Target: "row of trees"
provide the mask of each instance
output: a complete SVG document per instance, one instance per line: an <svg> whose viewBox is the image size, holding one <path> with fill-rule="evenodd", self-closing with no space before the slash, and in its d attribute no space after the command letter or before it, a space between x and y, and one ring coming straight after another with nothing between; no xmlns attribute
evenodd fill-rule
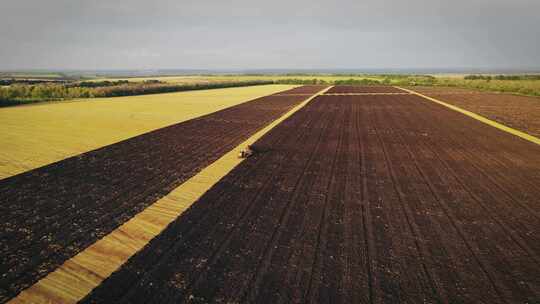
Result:
<svg viewBox="0 0 540 304"><path fill-rule="evenodd" d="M380 75L376 76L361 78L339 79L331 80L327 80L319 78L307 79L287 78L275 80L274 83L283 84L315 85L316 84L343 85L401 85L405 86L418 85L434 85L437 80L434 76L414 75Z"/></svg>
<svg viewBox="0 0 540 304"><path fill-rule="evenodd" d="M27 103L39 101L78 98L85 98L96 97L92 89L77 87L72 87L72 88L62 85L53 84L27 85L21 85L17 84L6 87L0 87L0 105L5 105Z"/></svg>
<svg viewBox="0 0 540 304"><path fill-rule="evenodd" d="M115 86L120 85L124 85L129 83L129 81L127 80L110 81L106 80L107 81L85 81L78 83L74 83L70 86L75 87L86 87L91 88L102 87Z"/></svg>
<svg viewBox="0 0 540 304"><path fill-rule="evenodd" d="M6 106L44 101L72 99L75 98L88 98L105 97L126 96L150 94L197 90L258 85L269 84L274 83L271 81L239 81L186 84L175 84L149 81L151 82L130 83L126 83L107 86L95 87L91 86L87 87L80 86L51 84L25 85L15 85L0 87L0 106Z"/></svg>
<svg viewBox="0 0 540 304"><path fill-rule="evenodd" d="M24 84L29 85L36 84L53 83L57 83L57 84L61 83L65 83L67 81L56 80L52 80L32 79L18 79L13 78L9 79L0 79L0 86L7 86L15 84Z"/></svg>
<svg viewBox="0 0 540 304"><path fill-rule="evenodd" d="M312 79L299 79L289 78L285 78L283 79L279 79L274 81L274 83L279 84L287 84L308 85L323 85L328 84L327 80L314 78Z"/></svg>
<svg viewBox="0 0 540 304"><path fill-rule="evenodd" d="M468 75L463 78L466 80L488 80L486 81L495 80L515 80L513 81L520 80L540 80L540 75L497 75L493 76L489 75Z"/></svg>
<svg viewBox="0 0 540 304"><path fill-rule="evenodd" d="M309 85L373 85L390 84L390 80L386 79L376 80L378 79L361 78L341 79L333 80L317 79L319 78L307 79L285 78L283 79L279 79L274 81L274 83L279 84L286 84Z"/></svg>
<svg viewBox="0 0 540 304"><path fill-rule="evenodd" d="M334 83L336 85L377 85L386 84L387 79L380 80L364 78L362 79L353 79L339 80L335 80Z"/></svg>
<svg viewBox="0 0 540 304"><path fill-rule="evenodd" d="M87 98L125 96L208 89L269 84L273 83L282 84L290 84L309 85L313 84L344 85L388 85L411 86L417 85L426 86L449 86L471 88L491 91L506 92L540 96L540 75L501 75L497 76L469 75L463 79L455 78L438 78L427 75L381 75L372 77L347 79L301 78L285 78L272 81L240 81L231 81L185 84L164 83L157 80L153 80L142 82L129 82L125 80L113 81L66 83L39 83L35 84L23 83L12 83L8 85L0 86L0 106L6 106L52 100L61 100L77 98Z"/></svg>

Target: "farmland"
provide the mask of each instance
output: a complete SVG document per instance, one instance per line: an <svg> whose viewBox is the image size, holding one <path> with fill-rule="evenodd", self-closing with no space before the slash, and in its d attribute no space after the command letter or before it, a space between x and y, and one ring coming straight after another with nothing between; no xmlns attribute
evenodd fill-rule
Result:
<svg viewBox="0 0 540 304"><path fill-rule="evenodd" d="M411 89L423 94L443 101L484 116L490 119L540 138L540 98L536 97L520 96L516 95L481 92L477 90L471 90L455 88L423 87L412 87Z"/></svg>
<svg viewBox="0 0 540 304"><path fill-rule="evenodd" d="M242 161L197 200L145 246L80 301L84 303L460 303L535 303L540 297L540 240L537 232L540 225L540 146L394 86L332 86L274 127L253 145L254 155ZM0 181L1 215L0 253L1 259L0 302L9 300L106 235L175 189L266 125L327 87L323 86L277 87L267 95L183 122L172 124ZM530 97L480 93L476 90L418 87L418 92L436 97L533 134L534 128L523 128L513 120L530 125L538 111ZM115 247L101 253L105 259L114 257ZM168 103L161 115L173 107L174 102ZM525 107L527 111L508 111Z"/></svg>
<svg viewBox="0 0 540 304"><path fill-rule="evenodd" d="M261 303L305 302L322 303L532 303L540 297L539 264L540 241L534 232L540 225L538 198L540 194L540 147L414 95L364 95L352 96L324 95L317 98L256 143L266 151L245 161L206 193L203 197L125 265L90 294L82 303L256 302Z"/></svg>
<svg viewBox="0 0 540 304"><path fill-rule="evenodd" d="M270 84L289 84L358 85L432 86L436 88L441 87L464 88L488 92L509 93L520 95L540 96L540 75L536 74L470 75L461 74L451 75L439 74L429 75L401 74L348 74L344 73L330 74L320 73L308 74L216 74L168 75L159 74L143 77L122 77L112 74L106 78L81 72L81 74L69 74L62 78L42 78L36 79L19 77L0 79L1 84L15 84L10 86L0 86L0 106L10 106L48 101L63 100L78 98L96 98L150 94L217 88Z"/></svg>
<svg viewBox="0 0 540 304"><path fill-rule="evenodd" d="M175 76L140 77L124 78L99 78L94 81L106 80L104 79L113 80L127 80L135 82L141 82L151 80L157 80L170 83L187 83L210 82L233 81L248 81L263 80L268 81L287 80L291 80L295 79L300 80L308 80L319 79L328 82L351 79L378 79L380 78L364 75L351 76L347 75L310 75L259 75L231 74L229 75L197 75Z"/></svg>
<svg viewBox="0 0 540 304"><path fill-rule="evenodd" d="M2 126L0 137L0 179L10 176L101 147L153 130L191 119L235 105L259 97L285 90L294 87L285 85L271 85L253 87L233 88L140 96L94 99L89 102L81 100L5 108L0 108L0 119Z"/></svg>
<svg viewBox="0 0 540 304"><path fill-rule="evenodd" d="M535 74L532 80L524 76L515 75L499 76L499 78L505 77L509 79L468 79L467 75L463 74L449 75L444 74L422 75L404 74L406 75L394 74L381 75L379 74L318 74L253 75L245 74L217 75L164 76L153 77L109 78L111 80L127 80L135 82L140 81L157 80L172 83L195 83L200 82L204 83L234 81L273 81L277 83L298 83L307 82L331 84L356 84L360 84L364 81L374 82L376 84L405 86L412 85L461 88L491 92L502 92L536 96L540 96L540 81Z"/></svg>
<svg viewBox="0 0 540 304"><path fill-rule="evenodd" d="M140 211L175 188L258 130L283 114L295 105L305 100L307 96L275 95L260 98L201 117L146 133L132 138L0 181L0 196L3 200L0 228L2 232L0 245L1 267L10 271L0 279L0 300L13 295L111 231ZM321 89L315 86L311 91L315 93Z"/></svg>
<svg viewBox="0 0 540 304"><path fill-rule="evenodd" d="M363 86L336 86L332 88L326 93L333 94L338 94L371 93L405 93L401 90L396 88L391 87L379 86L371 86L367 87Z"/></svg>

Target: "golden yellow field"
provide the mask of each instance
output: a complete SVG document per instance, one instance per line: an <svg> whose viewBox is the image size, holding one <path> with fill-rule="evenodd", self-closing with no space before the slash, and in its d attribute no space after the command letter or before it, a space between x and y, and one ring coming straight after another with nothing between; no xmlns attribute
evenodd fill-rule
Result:
<svg viewBox="0 0 540 304"><path fill-rule="evenodd" d="M290 85L266 85L261 86L207 90L137 96L94 99L89 100L38 104L34 105L0 108L0 148L0 179L7 177L135 136L162 127L197 117L256 98L294 87Z"/></svg>

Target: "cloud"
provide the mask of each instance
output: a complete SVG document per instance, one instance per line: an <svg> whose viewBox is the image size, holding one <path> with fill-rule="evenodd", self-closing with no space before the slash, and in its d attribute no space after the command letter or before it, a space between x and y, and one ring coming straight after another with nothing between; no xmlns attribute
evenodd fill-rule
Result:
<svg viewBox="0 0 540 304"><path fill-rule="evenodd" d="M419 0L399 1L395 0L281 1L253 1L239 0L223 1L187 0L125 1L17 0L4 2L0 11L0 35L3 41L0 50L0 69L31 68L103 69L172 68L356 68L453 67L540 67L540 19L535 15L540 9L540 0L473 0L465 1Z"/></svg>

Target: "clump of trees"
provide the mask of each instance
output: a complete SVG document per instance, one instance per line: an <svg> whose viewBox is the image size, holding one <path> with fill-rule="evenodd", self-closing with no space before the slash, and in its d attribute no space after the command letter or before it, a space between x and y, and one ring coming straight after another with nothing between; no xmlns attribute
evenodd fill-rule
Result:
<svg viewBox="0 0 540 304"><path fill-rule="evenodd" d="M59 100L77 98L87 98L96 97L92 89L79 87L70 87L63 85L53 84L23 85L18 84L7 87L0 87L0 106L5 106L30 103L42 101Z"/></svg>
<svg viewBox="0 0 540 304"><path fill-rule="evenodd" d="M124 80L112 81L104 80L106 81L84 81L79 83L75 83L71 85L74 87L84 87L89 88L104 87L122 85L127 84L130 82L128 80Z"/></svg>

